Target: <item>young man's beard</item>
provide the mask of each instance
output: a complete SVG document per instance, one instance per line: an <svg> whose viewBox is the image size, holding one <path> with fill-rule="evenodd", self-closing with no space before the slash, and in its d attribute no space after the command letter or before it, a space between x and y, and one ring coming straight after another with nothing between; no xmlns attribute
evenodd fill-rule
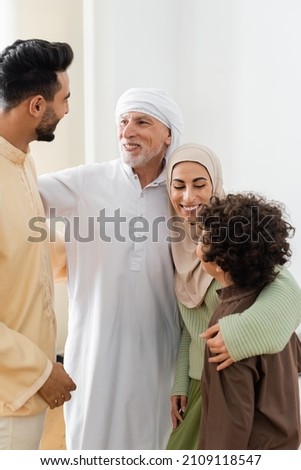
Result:
<svg viewBox="0 0 301 470"><path fill-rule="evenodd" d="M45 141L49 142L53 141L55 137L54 132L59 121L55 113L52 109L48 107L45 111L45 112L39 125L36 129L36 140L39 141Z"/></svg>

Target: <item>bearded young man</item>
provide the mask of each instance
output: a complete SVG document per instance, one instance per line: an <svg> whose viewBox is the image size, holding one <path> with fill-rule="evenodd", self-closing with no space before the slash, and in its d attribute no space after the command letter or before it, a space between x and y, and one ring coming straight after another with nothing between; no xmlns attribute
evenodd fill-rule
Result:
<svg viewBox="0 0 301 470"><path fill-rule="evenodd" d="M26 40L18 40L0 52L0 199L1 203L0 248L0 449L38 449L42 433L46 409L60 406L72 397L70 392L77 387L61 365L55 362L56 332L56 322L53 307L53 281L48 240L41 243L30 242L29 220L45 215L37 187L35 167L30 152L29 143L35 140L52 141L57 123L68 113L69 81L67 70L73 59L72 47L64 43L52 43L38 39Z"/></svg>

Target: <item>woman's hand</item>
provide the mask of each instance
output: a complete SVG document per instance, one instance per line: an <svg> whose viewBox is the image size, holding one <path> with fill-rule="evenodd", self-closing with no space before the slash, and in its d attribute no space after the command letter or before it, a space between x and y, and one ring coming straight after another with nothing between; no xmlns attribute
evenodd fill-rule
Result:
<svg viewBox="0 0 301 470"><path fill-rule="evenodd" d="M183 395L179 395L175 396L171 396L171 404L172 408L171 411L171 415L173 427L173 429L176 429L179 424L183 421L183 414L185 411L187 403L187 396Z"/></svg>
<svg viewBox="0 0 301 470"><path fill-rule="evenodd" d="M230 356L224 342L222 334L218 323L210 327L204 332L199 336L207 341L206 343L210 350L210 352L215 355L209 358L209 362L214 363L218 363L217 370L222 370L233 364L233 360Z"/></svg>

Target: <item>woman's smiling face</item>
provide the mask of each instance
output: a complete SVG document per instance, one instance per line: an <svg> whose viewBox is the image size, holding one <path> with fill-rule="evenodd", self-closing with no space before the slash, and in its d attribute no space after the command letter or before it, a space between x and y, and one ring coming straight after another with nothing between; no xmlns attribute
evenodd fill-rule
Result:
<svg viewBox="0 0 301 470"><path fill-rule="evenodd" d="M173 206L177 214L192 222L197 215L197 213L201 205L207 203L212 195L213 189L211 179L208 172L204 166L196 162L190 161L185 161L175 165L172 172L170 191L170 198Z"/></svg>

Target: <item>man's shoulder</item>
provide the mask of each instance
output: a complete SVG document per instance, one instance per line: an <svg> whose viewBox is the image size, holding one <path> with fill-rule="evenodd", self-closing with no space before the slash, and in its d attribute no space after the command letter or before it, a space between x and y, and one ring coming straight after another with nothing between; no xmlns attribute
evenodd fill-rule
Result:
<svg viewBox="0 0 301 470"><path fill-rule="evenodd" d="M80 168L80 172L84 175L91 174L103 174L108 175L121 169L121 163L119 158L115 159L101 162L84 164L79 167Z"/></svg>
<svg viewBox="0 0 301 470"><path fill-rule="evenodd" d="M81 185L84 184L93 184L94 180L98 180L101 178L109 178L113 175L116 175L116 170L120 165L117 160L108 161L97 163L88 163L66 168L62 170L42 175L38 178L41 185L45 180L51 181L55 180L63 182L67 186L72 183Z"/></svg>

